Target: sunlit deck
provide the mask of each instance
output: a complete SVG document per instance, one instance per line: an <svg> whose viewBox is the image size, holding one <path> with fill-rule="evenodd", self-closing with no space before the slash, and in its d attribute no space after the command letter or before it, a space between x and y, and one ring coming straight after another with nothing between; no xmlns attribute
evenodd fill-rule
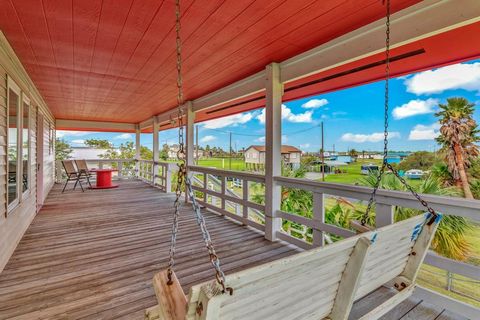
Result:
<svg viewBox="0 0 480 320"><path fill-rule="evenodd" d="M152 285L152 275L167 264L170 239L170 230L172 195L163 193L141 181L122 181L119 189L88 191L82 193L78 190L61 194L59 185L55 186L42 209L24 236L7 266L0 276L0 319L142 319L145 309L157 304ZM226 272L232 272L295 253L299 250L282 242L273 243L265 240L262 234L215 214L207 213L206 219ZM192 285L212 278L213 274L196 223L188 207L184 208L180 223L180 233L178 239L176 272L185 290ZM383 319L467 319L411 298L386 315ZM353 315L362 314L388 295L387 289L380 289L355 304Z"/></svg>

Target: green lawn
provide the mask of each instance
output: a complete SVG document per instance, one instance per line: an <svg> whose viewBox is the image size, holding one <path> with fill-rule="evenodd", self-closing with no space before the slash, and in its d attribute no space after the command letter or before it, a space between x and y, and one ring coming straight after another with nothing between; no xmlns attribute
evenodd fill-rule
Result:
<svg viewBox="0 0 480 320"><path fill-rule="evenodd" d="M228 158L210 158L206 159L201 159L199 160L199 164L200 166L211 167L219 169L231 170L240 171L245 171L245 163L243 158L232 158L231 161L231 165L230 163L230 159Z"/></svg>
<svg viewBox="0 0 480 320"><path fill-rule="evenodd" d="M359 159L355 162L351 163L346 166L341 167L341 171L345 170L348 172L344 173L334 174L330 174L325 176L325 181L330 182L348 184L354 184L358 183L361 179L365 177L365 175L361 174L361 166L367 164L375 164L381 166L382 162L381 160L371 159ZM411 185L415 186L420 184L422 180L407 180Z"/></svg>

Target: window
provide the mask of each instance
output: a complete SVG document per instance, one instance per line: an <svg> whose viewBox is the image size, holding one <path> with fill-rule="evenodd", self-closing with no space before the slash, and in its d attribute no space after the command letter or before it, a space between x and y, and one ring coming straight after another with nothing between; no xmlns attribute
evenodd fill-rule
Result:
<svg viewBox="0 0 480 320"><path fill-rule="evenodd" d="M30 124L29 118L30 112L30 102L28 98L24 96L23 101L23 115L22 146L22 190L24 193L29 190L30 182L30 134L29 136Z"/></svg>
<svg viewBox="0 0 480 320"><path fill-rule="evenodd" d="M20 135L19 128L20 118L20 89L16 84L9 80L8 87L8 172L7 187L8 191L7 196L9 209L13 207L19 202L19 192L18 183L20 176L19 156L20 151L18 147Z"/></svg>
<svg viewBox="0 0 480 320"><path fill-rule="evenodd" d="M8 212L17 206L22 200L22 196L29 192L30 184L30 115L30 100L23 94L18 86L8 77L8 95L7 99L8 109L8 139L8 169L7 190Z"/></svg>

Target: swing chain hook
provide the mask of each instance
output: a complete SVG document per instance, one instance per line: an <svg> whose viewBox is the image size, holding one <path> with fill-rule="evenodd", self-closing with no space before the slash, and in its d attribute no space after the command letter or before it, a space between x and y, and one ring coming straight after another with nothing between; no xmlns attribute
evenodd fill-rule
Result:
<svg viewBox="0 0 480 320"><path fill-rule="evenodd" d="M428 225L432 224L438 215L432 207L416 192L387 160L388 154L388 135L389 113L389 91L390 69L390 27L391 5L391 0L383 0L383 2L386 6L386 20L385 24L386 28L385 36L385 83L384 106L384 144L382 165L376 178L373 190L369 199L367 207L364 214L361 219L361 224L365 226L371 211L378 190L380 186L382 177L387 169L393 173L405 187L428 211L433 217L428 221Z"/></svg>
<svg viewBox="0 0 480 320"><path fill-rule="evenodd" d="M180 35L181 27L181 19L180 0L175 0L175 10L176 22L175 26L176 34L176 52L177 86L177 100L178 108L177 123L179 131L179 148L177 153L178 167L177 182L175 190L174 215L172 229L170 253L167 274L167 285L173 284L173 269L175 262L175 251L177 236L182 194L184 187L187 197L191 200L196 219L201 231L205 245L209 253L210 261L215 271L217 283L222 287L222 293L226 293L233 294L233 289L225 286L225 276L220 266L220 260L217 255L202 213L194 195L190 179L187 172L186 154L184 136L184 118L185 114L184 107L183 82L182 73L182 59L181 52L182 44Z"/></svg>

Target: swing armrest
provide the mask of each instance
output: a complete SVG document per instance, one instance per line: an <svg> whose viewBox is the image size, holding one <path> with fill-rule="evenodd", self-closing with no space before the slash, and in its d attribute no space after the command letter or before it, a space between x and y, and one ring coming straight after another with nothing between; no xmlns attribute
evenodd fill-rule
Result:
<svg viewBox="0 0 480 320"><path fill-rule="evenodd" d="M360 224L362 223L356 220L352 220L350 223L350 225L357 233L358 234L367 232L371 231L375 230L374 229L368 226Z"/></svg>
<svg viewBox="0 0 480 320"><path fill-rule="evenodd" d="M185 319L187 304L187 299L179 282L174 272L172 275L173 284L169 285L167 283L167 269L156 274L153 279L153 283L158 302L159 319L164 320L181 320Z"/></svg>

